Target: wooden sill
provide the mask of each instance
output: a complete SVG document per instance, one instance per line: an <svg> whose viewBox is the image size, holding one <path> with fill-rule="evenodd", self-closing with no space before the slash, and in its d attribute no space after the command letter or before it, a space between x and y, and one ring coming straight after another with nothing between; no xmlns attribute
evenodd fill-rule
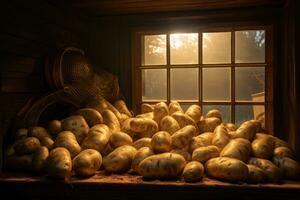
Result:
<svg viewBox="0 0 300 200"><path fill-rule="evenodd" d="M73 177L67 181L62 181L50 179L45 176L32 176L27 174L13 173L4 173L0 175L0 186L1 196L7 194L11 197L19 197L23 199L66 199L70 198L75 199L94 199L98 198L119 199L138 199L140 200L149 199L153 200L158 199L201 199L205 198L205 200L218 198L225 199L230 198L249 199L253 200L262 198L283 199L294 199L300 196L300 182L290 181L286 181L279 184L248 184L242 183L238 184L228 183L210 179L205 177L200 183L186 183L182 181L161 181L155 180L149 181L145 181L139 176L127 174L119 175L105 175L100 172L93 177L86 179L80 179Z"/></svg>

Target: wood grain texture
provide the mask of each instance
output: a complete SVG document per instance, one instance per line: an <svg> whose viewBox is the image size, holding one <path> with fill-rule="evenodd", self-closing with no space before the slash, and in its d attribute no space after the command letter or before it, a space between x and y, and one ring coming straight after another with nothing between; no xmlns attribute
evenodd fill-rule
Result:
<svg viewBox="0 0 300 200"><path fill-rule="evenodd" d="M99 198L118 199L197 199L214 199L218 198L225 199L261 199L265 198L280 199L292 199L296 197L300 194L300 183L287 181L279 184L258 184L254 185L248 184L232 184L210 179L205 177L201 182L195 183L186 183L182 181L160 181L156 180L148 181L143 180L141 176L136 176L127 174L121 175L104 175L102 171L96 175L87 179L78 179L74 177L67 181L52 180L42 176L29 176L25 174L2 174L0 178L0 188L1 194L10 194L10 197L22 197L22 199L36 198L51 199L49 198L62 199L67 199L71 198L78 199L95 199ZM11 191L18 190L17 193Z"/></svg>
<svg viewBox="0 0 300 200"><path fill-rule="evenodd" d="M219 9L236 8L240 8L262 6L277 6L283 4L284 0L219 0L163 0L165 1L157 0L113 0L115 1L107 0L70 0L63 3L52 0L47 1L60 6L67 7L72 7L78 10L83 10L86 14L91 16L128 14L137 13L161 12L178 11L200 10Z"/></svg>

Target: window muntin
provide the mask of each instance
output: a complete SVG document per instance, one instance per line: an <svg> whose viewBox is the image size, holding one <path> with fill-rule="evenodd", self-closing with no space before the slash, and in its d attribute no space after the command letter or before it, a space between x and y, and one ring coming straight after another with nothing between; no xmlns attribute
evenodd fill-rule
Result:
<svg viewBox="0 0 300 200"><path fill-rule="evenodd" d="M215 108L220 109L223 114L224 121L229 122L239 123L244 120L257 117L261 117L261 111L271 114L272 94L264 88L271 88L273 85L267 82L271 79L270 71L271 63L267 57L267 40L270 35L270 29L260 28L243 29L220 31L207 31L203 30L177 33L166 31L156 35L166 35L166 62L157 66L153 65L144 65L143 62L135 64L137 71L143 71L144 68L151 69L158 68L166 70L166 82L162 86L166 92L164 101L169 102L173 100L179 101L183 108L187 108L189 105L198 104L202 106L202 114L205 115L208 109ZM148 100L137 95L136 99L136 103L140 105L144 102L150 102L154 103L162 100L151 98ZM138 36L142 38L149 35L155 35L157 34L140 33ZM256 52L256 56L251 56L252 52ZM133 93L136 94L143 93L143 91ZM272 116L262 117L272 119ZM142 39L141 47L145 44ZM191 51L187 51L188 47L190 47ZM271 51L269 48L269 55ZM183 55L189 53L189 55Z"/></svg>

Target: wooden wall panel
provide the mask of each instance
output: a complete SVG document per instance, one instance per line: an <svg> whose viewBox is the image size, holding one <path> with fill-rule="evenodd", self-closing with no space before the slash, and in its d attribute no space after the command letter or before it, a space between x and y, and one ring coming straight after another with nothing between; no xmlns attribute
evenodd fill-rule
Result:
<svg viewBox="0 0 300 200"><path fill-rule="evenodd" d="M23 1L13 0L12 1L2 2L0 8L0 22L1 26L0 35L0 65L1 69L0 74L0 147L2 151L3 145L3 140L5 134L9 134L9 128L13 119L16 114L29 99L42 95L49 92L44 76L44 69L45 56L54 49L69 45L77 46L84 48L85 42L85 34L87 29L83 19L79 16L71 13L70 9L62 10L61 8L48 4L46 1L34 0ZM0 163L2 164L1 158L2 152L0 150Z"/></svg>

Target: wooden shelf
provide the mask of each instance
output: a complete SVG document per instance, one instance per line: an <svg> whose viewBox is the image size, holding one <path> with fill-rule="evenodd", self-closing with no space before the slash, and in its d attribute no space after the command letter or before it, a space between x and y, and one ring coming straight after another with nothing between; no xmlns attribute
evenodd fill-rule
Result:
<svg viewBox="0 0 300 200"><path fill-rule="evenodd" d="M239 184L227 183L207 178L198 183L186 183L182 181L160 181L156 180L148 181L143 180L142 177L128 174L120 175L105 175L101 172L92 177L87 179L79 179L73 176L70 180L64 181L50 179L45 176L30 176L25 174L7 173L0 175L0 186L1 196L8 194L11 197L19 197L23 199L66 199L70 198L75 199L101 199L105 198L110 199L153 199L185 199L217 199L215 198L228 199L236 198L243 199L251 199L251 200L264 198L281 199L294 199L300 196L300 182L287 181L279 184L249 184L241 183Z"/></svg>

